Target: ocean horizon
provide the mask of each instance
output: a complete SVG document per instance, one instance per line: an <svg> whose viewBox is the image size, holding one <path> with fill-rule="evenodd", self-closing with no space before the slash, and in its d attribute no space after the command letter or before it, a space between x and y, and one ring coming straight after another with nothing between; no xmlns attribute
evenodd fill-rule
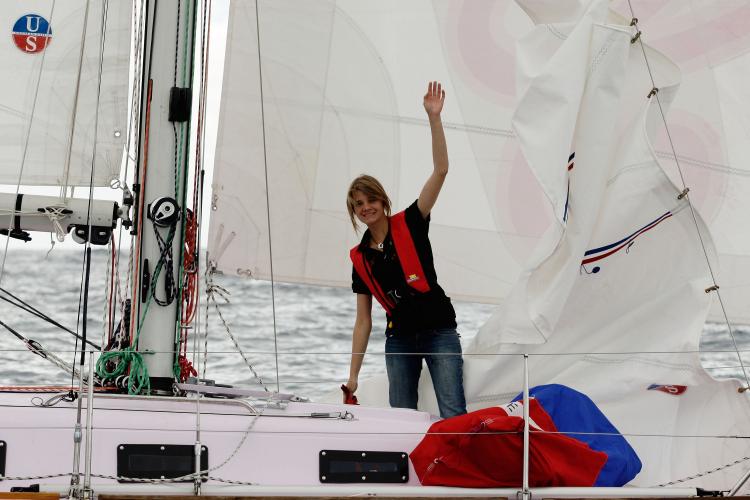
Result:
<svg viewBox="0 0 750 500"><path fill-rule="evenodd" d="M347 380L356 302L351 289L279 283L273 283L273 303L271 282L216 274L213 281L228 292L229 303L217 296L221 313L252 369L235 348L213 306L209 307L207 325L205 295L201 302L199 332L207 332L208 348L205 367L205 377L218 383L257 388L261 383L253 376L253 369L269 390L278 389L315 399L334 392ZM83 267L83 252L81 248L57 248L48 254L42 249L8 249L0 286L71 330L81 333L82 323L79 313ZM3 367L1 385L68 385L72 380L62 370L26 349L25 345L5 328L0 328L0 361ZM68 362L77 362L76 351L81 345L72 335L2 300L0 307L1 321L22 335L36 341ZM706 323L702 333L700 347L701 362L709 374L717 378L744 378L726 324ZM104 285L109 253L103 248L93 248L87 324L88 339L98 344L106 341L103 327L106 315ZM385 317L379 307L373 307L373 329L360 380L384 373L384 337ZM454 301L463 349L494 310L495 305ZM205 343L201 333L188 341L188 359L192 360L203 377L202 355ZM750 328L741 326L732 328L740 351L746 351L750 341ZM120 282L125 286L126 257L122 255ZM750 357L743 352L743 361L747 364ZM671 381L654 381L665 385ZM519 372L519 390L522 376Z"/></svg>

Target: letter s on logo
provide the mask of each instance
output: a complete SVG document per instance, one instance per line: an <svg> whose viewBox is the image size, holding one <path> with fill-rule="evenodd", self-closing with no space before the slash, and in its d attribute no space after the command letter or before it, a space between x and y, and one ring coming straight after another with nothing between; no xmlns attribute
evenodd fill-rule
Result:
<svg viewBox="0 0 750 500"><path fill-rule="evenodd" d="M37 48L37 37L35 36L28 36L26 40L26 46L25 50L28 52L36 52Z"/></svg>

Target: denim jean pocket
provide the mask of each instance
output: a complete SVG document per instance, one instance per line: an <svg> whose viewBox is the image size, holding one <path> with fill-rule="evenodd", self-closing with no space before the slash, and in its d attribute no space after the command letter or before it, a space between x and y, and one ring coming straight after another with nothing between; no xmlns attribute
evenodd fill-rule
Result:
<svg viewBox="0 0 750 500"><path fill-rule="evenodd" d="M434 330L434 334L440 336L455 336L459 338L461 338L461 334L458 332L456 328L442 328Z"/></svg>

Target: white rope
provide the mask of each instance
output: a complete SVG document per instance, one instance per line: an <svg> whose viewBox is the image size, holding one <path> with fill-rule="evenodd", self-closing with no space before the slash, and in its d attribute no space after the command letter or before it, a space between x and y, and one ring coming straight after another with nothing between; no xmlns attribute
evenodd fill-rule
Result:
<svg viewBox="0 0 750 500"><path fill-rule="evenodd" d="M8 476L0 475L0 480L7 481L23 481L34 480L55 478L72 476L70 472L65 473L53 474L34 476Z"/></svg>
<svg viewBox="0 0 750 500"><path fill-rule="evenodd" d="M64 242L67 232L59 222L69 216L65 213L68 209L64 206L49 206L45 208L43 215L47 216L52 224L58 241L60 242Z"/></svg>
<svg viewBox="0 0 750 500"><path fill-rule="evenodd" d="M270 392L259 375L256 371L245 353L240 346L238 341L232 333L230 328L223 315L216 299L217 295L221 297L227 305L229 302L228 295L230 294L227 290L219 285L214 284L210 274L207 280L207 286L206 290L207 300L207 310L209 303L212 303L217 314L224 327L225 330L230 339L250 370L254 377L266 392ZM277 372L277 387L278 385L278 370ZM277 351L275 356L278 356Z"/></svg>
<svg viewBox="0 0 750 500"><path fill-rule="evenodd" d="M257 422L263 414L265 407L259 411L254 407L250 406L255 413L252 417L250 422L239 442L225 460L224 460L216 466L203 470L189 474L174 478L164 479L152 479L132 478L117 476L96 475L92 473L92 477L139 482L153 483L164 482L180 482L204 477L209 473L217 470L223 467L235 457L244 444L247 438ZM230 480L222 480L222 482L230 482ZM273 397L268 401L273 402Z"/></svg>
<svg viewBox="0 0 750 500"><path fill-rule="evenodd" d="M704 472L698 473L692 476L688 476L677 480L657 485L659 487L663 487L670 486L686 482L695 479L709 475L726 469L744 462L750 460L750 457L746 456L734 461Z"/></svg>

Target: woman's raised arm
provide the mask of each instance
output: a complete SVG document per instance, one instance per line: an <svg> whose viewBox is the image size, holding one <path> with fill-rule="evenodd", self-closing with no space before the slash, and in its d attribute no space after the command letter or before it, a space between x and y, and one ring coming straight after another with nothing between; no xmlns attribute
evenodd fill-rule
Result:
<svg viewBox="0 0 750 500"><path fill-rule="evenodd" d="M426 182L419 196L417 204L421 214L424 218L428 216L437 200L439 194L448 171L449 164L446 141L441 118L441 113L445 98L445 92L442 88L441 83L435 81L428 84L427 92L424 97L423 104L428 116L431 131L433 163L434 168L432 173Z"/></svg>

